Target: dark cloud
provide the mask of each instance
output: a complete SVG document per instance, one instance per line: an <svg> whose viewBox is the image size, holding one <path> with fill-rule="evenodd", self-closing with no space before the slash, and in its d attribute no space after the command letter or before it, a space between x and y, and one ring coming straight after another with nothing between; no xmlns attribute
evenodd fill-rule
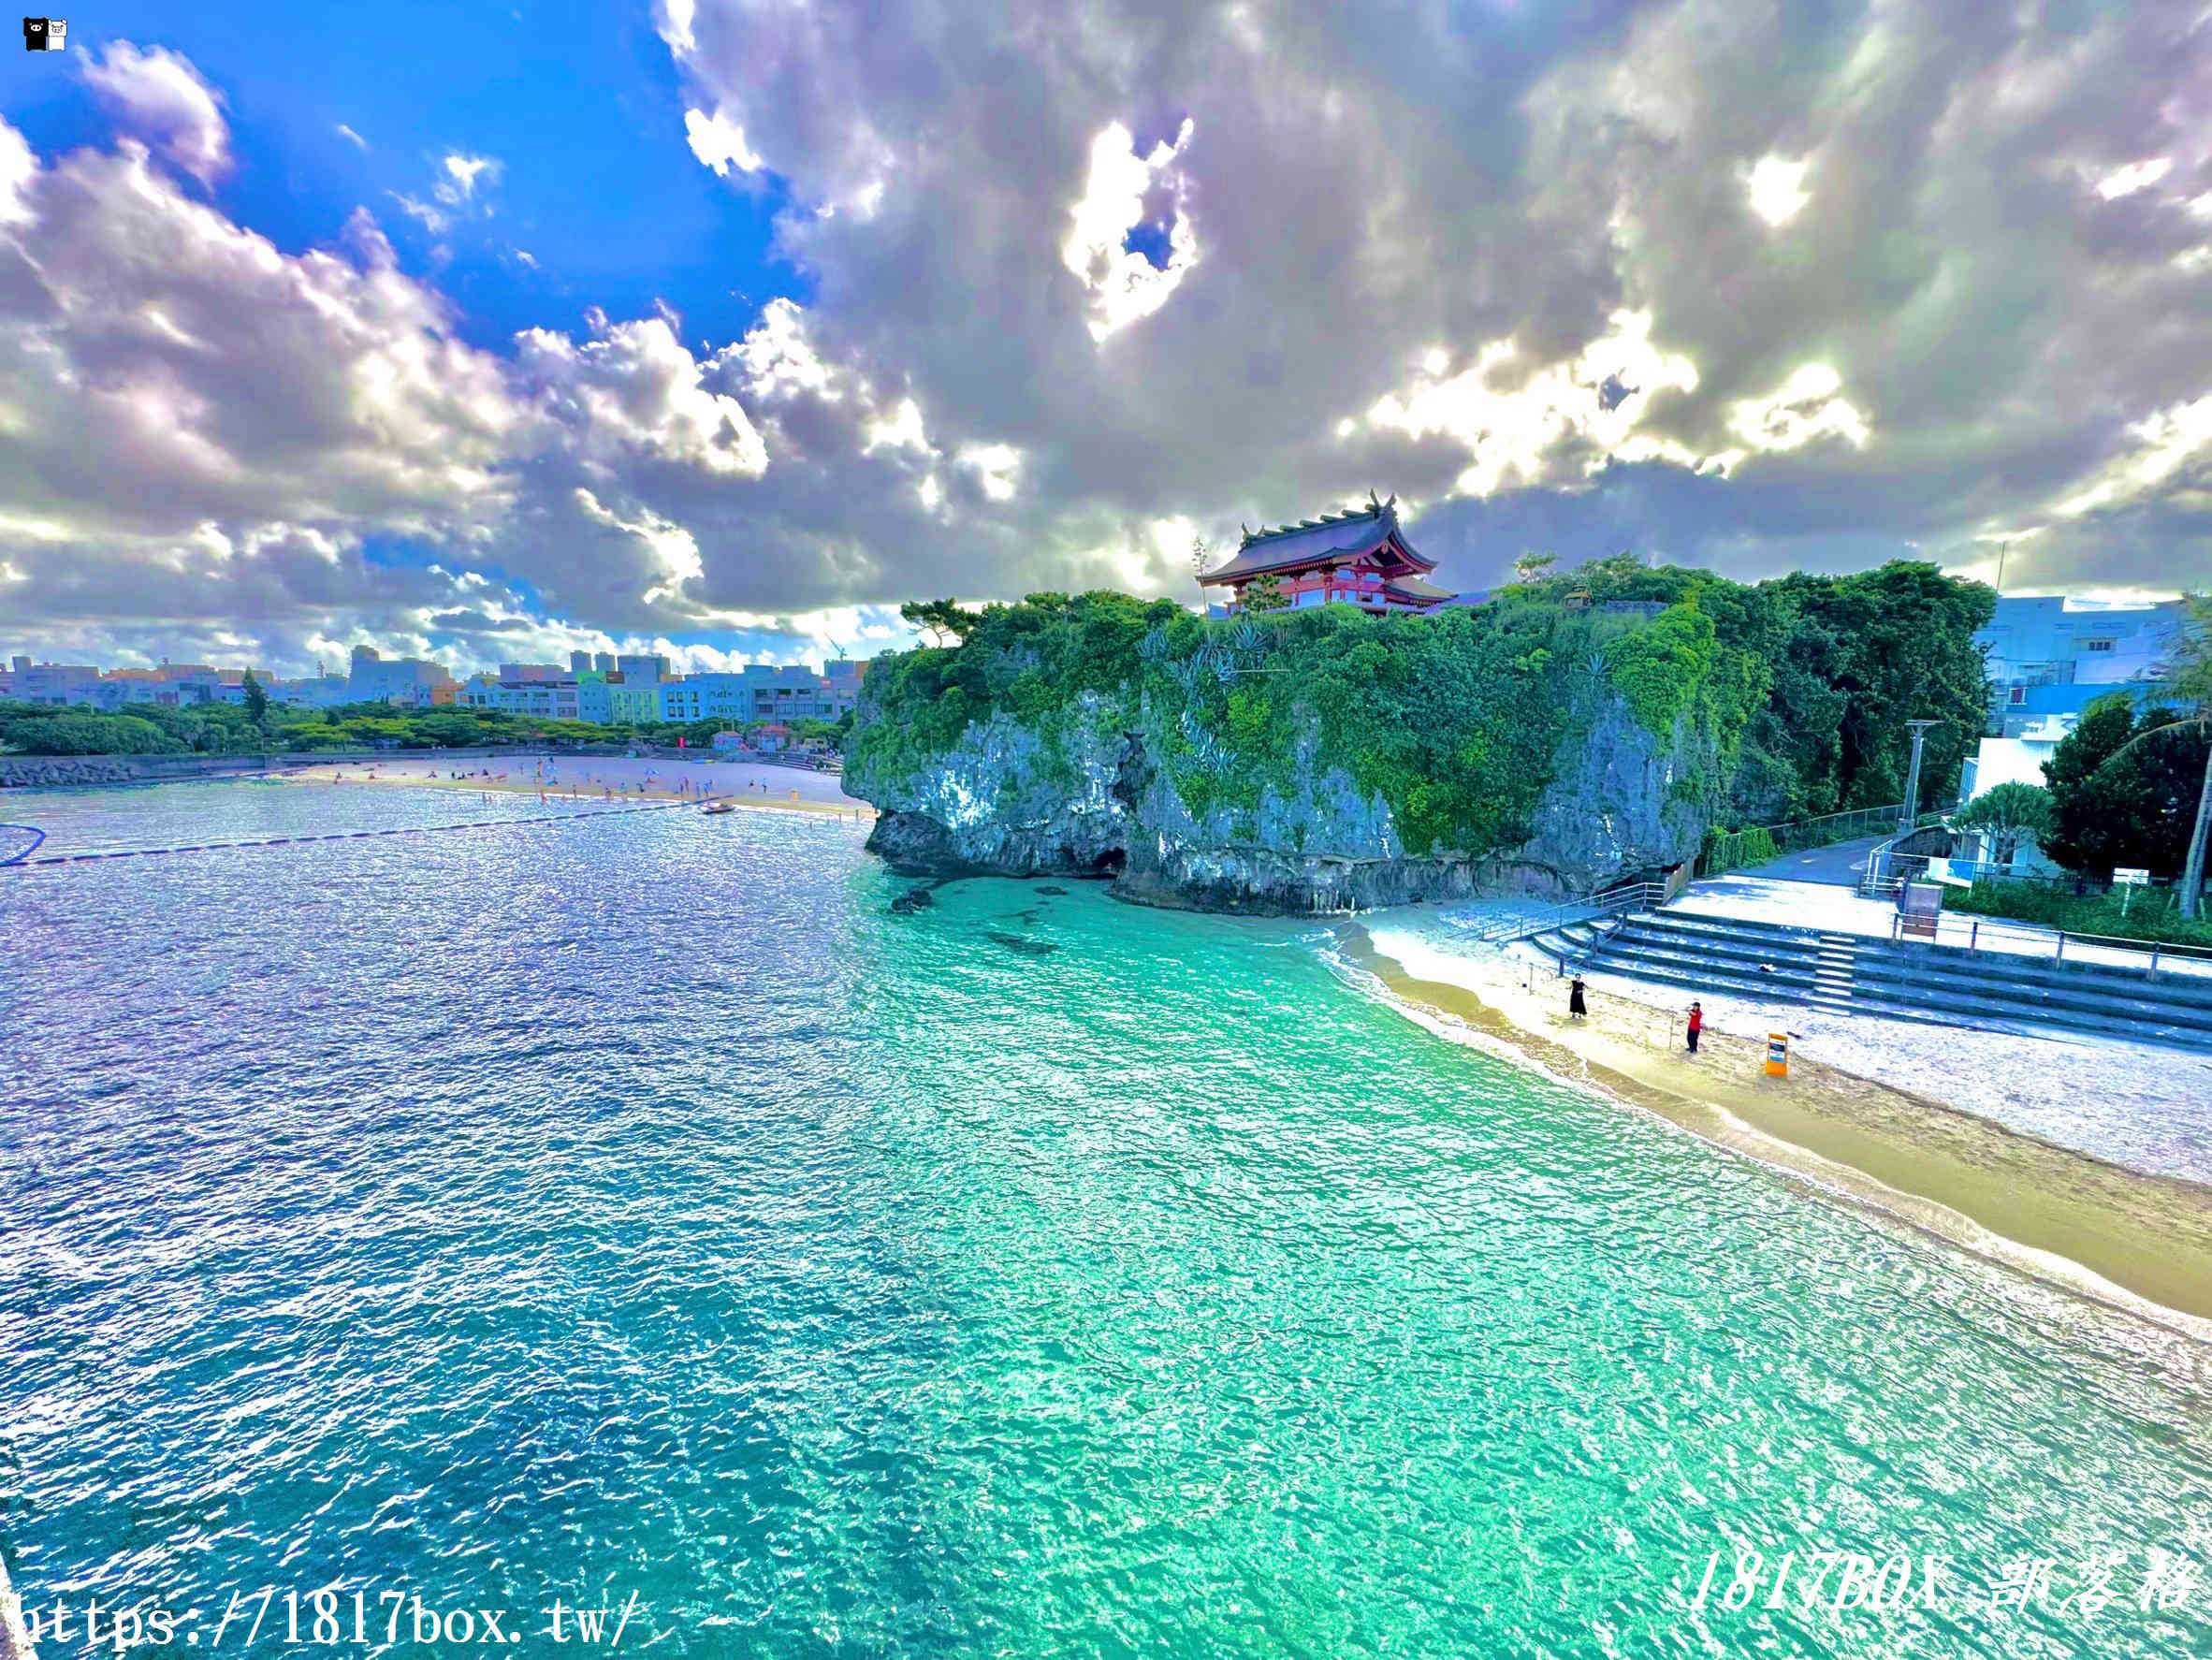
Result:
<svg viewBox="0 0 2212 1660"><path fill-rule="evenodd" d="M2008 535L2012 584L2166 587L2212 581L2212 26L2181 6L1923 4L1197 5L793 7L780 0L662 0L700 153L737 190L778 177L780 252L807 275L808 299L772 303L745 340L687 345L665 314L524 336L498 354L464 345L444 296L399 268L365 216L346 247L287 257L204 203L175 169L214 178L222 104L171 57L116 107L167 144L35 159L0 128L0 403L22 413L0 459L0 596L28 629L97 639L246 619L292 649L361 632L503 641L512 628L640 637L808 636L912 594L995 595L1106 583L1188 594L1187 543L1395 489L1450 580L1478 587L1530 546L1573 558L1626 546L1750 575L1915 554L1986 572ZM363 538L398 534L435 555L405 578L357 557Z"/></svg>

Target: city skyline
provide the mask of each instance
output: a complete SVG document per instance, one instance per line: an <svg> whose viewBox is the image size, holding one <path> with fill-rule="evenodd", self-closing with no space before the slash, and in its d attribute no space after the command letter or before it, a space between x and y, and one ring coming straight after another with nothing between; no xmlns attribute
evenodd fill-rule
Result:
<svg viewBox="0 0 2212 1660"><path fill-rule="evenodd" d="M2212 161L2203 104L2212 28L2173 7L1775 11L1697 4L1312 14L1267 5L1088 8L1077 28L998 7L901 15L666 0L654 10L297 17L126 3L73 22L67 50L12 60L0 113L0 302L17 343L0 357L0 609L38 656L109 663L254 660L293 676L359 643L473 665L612 648L739 661L873 651L907 640L899 600L1113 587L1194 603L1192 545L1394 490L1414 537L1463 590L1494 586L1531 549L1572 562L1623 547L1745 578L1918 556L2018 593L2159 596L2210 580ZM415 26L445 43L402 76L369 73Z"/></svg>

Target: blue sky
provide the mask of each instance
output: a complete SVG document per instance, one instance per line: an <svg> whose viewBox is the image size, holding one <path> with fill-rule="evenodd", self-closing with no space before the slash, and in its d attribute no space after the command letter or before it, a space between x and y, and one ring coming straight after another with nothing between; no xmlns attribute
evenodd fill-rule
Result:
<svg viewBox="0 0 2212 1660"><path fill-rule="evenodd" d="M73 67L114 40L171 44L224 93L238 165L214 194L228 212L289 253L333 242L357 205L369 204L413 269L430 271L462 309L461 334L474 344L496 348L523 328L575 328L588 306L632 317L664 300L682 315L691 342L738 337L770 299L807 293L799 273L772 255L773 216L782 198L771 179L739 190L698 165L688 149L677 68L644 10L556 0L479 7L405 0L372 6L154 5L121 0L70 19L66 66L51 55L8 58L5 113L43 153L105 141L110 126ZM501 173L481 186L481 209L437 236L397 207L397 196L429 202L447 153L495 157Z"/></svg>
<svg viewBox="0 0 2212 1660"><path fill-rule="evenodd" d="M0 83L0 609L10 649L76 661L253 660L287 673L361 643L473 665L586 648L691 648L696 662L802 657L901 640L900 601L1109 587L1194 601L1191 546L1394 492L1448 588L1492 587L1526 552L1574 562L1625 548L1746 578L1915 558L1986 578L2007 546L2007 590L2149 595L2212 581L2212 21L2117 1L2023 10L1966 0L1749 8L1733 0L1382 0L1353 8L1293 0L663 1L609 6L182 7L127 2L71 17L66 52L11 56Z"/></svg>

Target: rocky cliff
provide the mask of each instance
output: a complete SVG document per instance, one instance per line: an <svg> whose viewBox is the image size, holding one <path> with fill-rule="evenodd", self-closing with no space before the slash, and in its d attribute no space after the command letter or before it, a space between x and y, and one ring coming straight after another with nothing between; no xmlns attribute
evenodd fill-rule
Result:
<svg viewBox="0 0 2212 1660"><path fill-rule="evenodd" d="M845 787L882 810L868 846L905 873L1113 878L1117 895L1144 902L1223 911L1296 913L1501 893L1574 895L1692 856L1704 828L1699 785L1714 769L1713 744L1685 714L1663 738L1638 721L1619 692L1598 692L1560 738L1521 839L1495 850L1408 850L1392 809L1377 792L1361 790L1344 766L1323 764L1314 732L1294 742L1291 763L1259 789L1254 806L1191 808L1164 764L1161 713L1128 695L1084 692L1052 723L1032 723L995 710L918 766L871 764L868 745L859 745ZM862 724L894 718L878 700L866 701Z"/></svg>

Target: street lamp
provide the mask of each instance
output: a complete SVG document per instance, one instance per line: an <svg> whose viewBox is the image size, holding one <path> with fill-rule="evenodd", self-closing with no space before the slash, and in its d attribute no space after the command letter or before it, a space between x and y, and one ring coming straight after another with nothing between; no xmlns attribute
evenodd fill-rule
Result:
<svg viewBox="0 0 2212 1660"><path fill-rule="evenodd" d="M1914 720L1907 722L1911 735L1912 748L1908 779L1899 824L1899 834L1907 833L1913 828L1917 816L1918 784L1926 730L1946 722L1936 720Z"/></svg>

